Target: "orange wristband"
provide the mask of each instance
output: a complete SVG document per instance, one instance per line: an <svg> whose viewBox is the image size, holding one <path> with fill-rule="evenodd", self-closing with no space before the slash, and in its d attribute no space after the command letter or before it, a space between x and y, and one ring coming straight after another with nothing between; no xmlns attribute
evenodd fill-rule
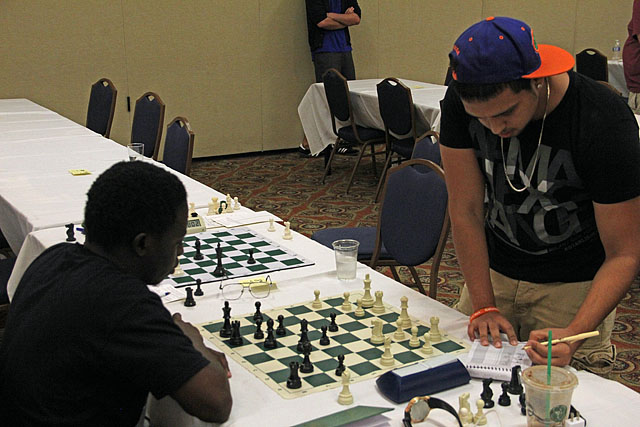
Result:
<svg viewBox="0 0 640 427"><path fill-rule="evenodd" d="M470 316L469 321L470 323L474 321L477 318L487 313L491 312L495 312L500 313L499 309L496 307L491 306L489 307L482 308L476 311Z"/></svg>

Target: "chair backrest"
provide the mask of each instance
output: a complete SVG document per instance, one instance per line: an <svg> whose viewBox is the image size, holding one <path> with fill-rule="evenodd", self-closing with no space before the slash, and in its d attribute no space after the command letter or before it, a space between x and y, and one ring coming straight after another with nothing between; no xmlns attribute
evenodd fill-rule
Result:
<svg viewBox="0 0 640 427"><path fill-rule="evenodd" d="M164 119L165 105L157 94L151 92L147 92L140 97L136 102L134 112L131 137L131 142L139 142L144 143L144 155L157 161Z"/></svg>
<svg viewBox="0 0 640 427"><path fill-rule="evenodd" d="M191 164L193 152L195 134L191 129L188 120L182 117L175 117L168 126L166 135L162 162L172 169L189 176L190 174Z"/></svg>
<svg viewBox="0 0 640 427"><path fill-rule="evenodd" d="M402 136L412 133L412 137L416 138L415 125L415 109L412 98L411 90L396 78L391 77L383 79L377 86L378 102L381 116L386 130L390 131L397 135Z"/></svg>
<svg viewBox="0 0 640 427"><path fill-rule="evenodd" d="M324 87L327 100L332 117L345 122L351 120L351 109L347 79L337 70L335 68L331 68L324 73L323 78ZM335 120L332 120L335 132Z"/></svg>
<svg viewBox="0 0 640 427"><path fill-rule="evenodd" d="M419 158L429 160L440 166L441 164L441 158L439 142L439 133L434 131L429 131L421 136L421 139L415 143L411 158L414 159ZM416 165L415 168L422 172L427 172L432 170L431 168L420 165Z"/></svg>
<svg viewBox="0 0 640 427"><path fill-rule="evenodd" d="M88 107L86 123L86 127L102 135L107 138L109 137L113 119L116 104L117 90L112 82L106 78L102 78L92 85Z"/></svg>
<svg viewBox="0 0 640 427"><path fill-rule="evenodd" d="M386 249L389 254L401 265L414 266L424 263L444 248L449 227L449 220L447 208L448 197L442 168L429 160L421 159L411 159L388 171L378 224L377 239ZM436 173L422 173L415 169L415 164L431 168ZM376 242L376 248L380 247Z"/></svg>
<svg viewBox="0 0 640 427"><path fill-rule="evenodd" d="M596 49L592 48L587 48L576 54L576 71L595 80L608 81L608 65L606 56Z"/></svg>

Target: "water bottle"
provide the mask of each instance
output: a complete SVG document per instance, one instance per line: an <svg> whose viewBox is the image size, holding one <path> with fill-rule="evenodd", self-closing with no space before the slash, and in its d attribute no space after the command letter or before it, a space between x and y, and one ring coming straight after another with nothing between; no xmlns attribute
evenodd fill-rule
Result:
<svg viewBox="0 0 640 427"><path fill-rule="evenodd" d="M621 49L620 42L619 40L615 40L614 46L612 47L613 55L612 59L615 60L620 60L621 58Z"/></svg>

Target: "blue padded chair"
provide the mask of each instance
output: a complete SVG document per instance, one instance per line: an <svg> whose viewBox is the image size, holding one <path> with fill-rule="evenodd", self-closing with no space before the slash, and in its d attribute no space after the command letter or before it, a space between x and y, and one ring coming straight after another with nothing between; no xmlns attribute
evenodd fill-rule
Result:
<svg viewBox="0 0 640 427"><path fill-rule="evenodd" d="M395 266L408 266L419 292L427 294L414 267L432 259L428 296L436 300L438 271L450 227L447 205L448 197L442 168L433 162L425 159L411 159L388 170L377 227L339 228L320 230L312 235L312 239L330 248L332 242L339 239L351 238L360 241L358 257L359 261L369 261L371 267L382 266L389 266L395 279L400 282ZM415 166L427 167L435 173L421 173Z"/></svg>
<svg viewBox="0 0 640 427"><path fill-rule="evenodd" d="M587 48L576 54L576 71L597 81L601 81L608 82L608 58L598 50L593 48Z"/></svg>
<svg viewBox="0 0 640 427"><path fill-rule="evenodd" d="M136 101L135 106L132 127L131 142L144 143L144 156L151 157L156 161L158 157L165 111L165 105L157 94L150 92L146 92Z"/></svg>
<svg viewBox="0 0 640 427"><path fill-rule="evenodd" d="M435 132L429 131L421 135L417 135L415 113L415 108L412 97L411 90L396 78L386 78L377 84L378 103L385 130L386 154L385 164L377 186L375 202L377 202L384 182L387 170L390 166L394 157L397 157L397 163L410 159L416 142L428 136L432 136Z"/></svg>
<svg viewBox="0 0 640 427"><path fill-rule="evenodd" d="M413 152L411 156L412 159L416 158L420 158L432 161L439 166L442 163L441 158L439 140L439 134L433 131L433 135L430 135L422 139L415 144ZM421 172L426 173L432 171L430 168L416 164L415 168Z"/></svg>
<svg viewBox="0 0 640 427"><path fill-rule="evenodd" d="M92 85L91 89L86 122L86 127L93 131L102 135L107 138L109 137L115 109L117 94L117 90L112 82L106 78L102 78Z"/></svg>
<svg viewBox="0 0 640 427"><path fill-rule="evenodd" d="M188 120L182 117L175 117L168 126L165 141L163 155L163 163L172 169L188 176L190 175L191 166L194 144L195 135L192 131Z"/></svg>
<svg viewBox="0 0 640 427"><path fill-rule="evenodd" d="M351 144L358 149L357 161L350 176L346 191L348 193L358 166L367 147L371 147L372 169L375 176L377 176L375 157L376 154L374 144L383 142L385 137L383 130L364 127L356 124L354 118L349 92L347 80L338 70L331 68L324 73L323 80L325 92L330 111L333 130L337 138L325 167L325 171L323 175L322 182L324 184L326 177L331 169L331 164L339 147L343 141ZM336 124L336 120L349 123L348 125L337 129Z"/></svg>

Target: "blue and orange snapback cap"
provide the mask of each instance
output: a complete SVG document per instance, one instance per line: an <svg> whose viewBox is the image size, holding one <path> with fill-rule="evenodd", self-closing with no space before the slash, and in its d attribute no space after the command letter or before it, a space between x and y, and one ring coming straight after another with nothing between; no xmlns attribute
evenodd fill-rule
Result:
<svg viewBox="0 0 640 427"><path fill-rule="evenodd" d="M522 78L536 78L545 77L562 73L572 69L575 61L572 55L564 49L550 45L536 44L531 28L524 22L508 17L490 17L469 27L456 41L449 55L452 67L453 79L461 83L483 84L508 82Z"/></svg>

